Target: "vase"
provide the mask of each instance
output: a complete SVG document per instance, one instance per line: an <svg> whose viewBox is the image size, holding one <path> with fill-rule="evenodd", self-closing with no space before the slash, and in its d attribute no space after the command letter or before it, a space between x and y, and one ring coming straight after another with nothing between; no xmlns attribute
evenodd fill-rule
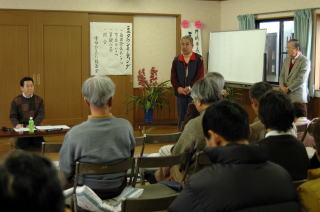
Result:
<svg viewBox="0 0 320 212"><path fill-rule="evenodd" d="M144 119L145 123L152 123L153 119L153 108L148 109L150 110L146 110L145 108L144 113Z"/></svg>

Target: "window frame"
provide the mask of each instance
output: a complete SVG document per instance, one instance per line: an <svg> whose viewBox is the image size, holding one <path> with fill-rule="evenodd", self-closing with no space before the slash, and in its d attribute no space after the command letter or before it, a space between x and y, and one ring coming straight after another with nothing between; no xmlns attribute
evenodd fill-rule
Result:
<svg viewBox="0 0 320 212"><path fill-rule="evenodd" d="M279 74L278 80L277 82L267 81L268 83L276 85L279 85L279 81L281 72L282 62L283 64L284 55L287 55L287 51L283 52L282 49L283 51L284 42L283 44L284 26L284 22L287 21L294 21L294 17L293 16L290 16L286 17L280 17L264 18L260 18L255 20L256 29L260 29L259 26L260 23L264 23L271 22L279 21L280 22L279 27L280 27L279 32L279 59L278 69L279 71L278 76ZM266 71L265 69L264 78L266 81ZM319 18L320 20L320 15Z"/></svg>

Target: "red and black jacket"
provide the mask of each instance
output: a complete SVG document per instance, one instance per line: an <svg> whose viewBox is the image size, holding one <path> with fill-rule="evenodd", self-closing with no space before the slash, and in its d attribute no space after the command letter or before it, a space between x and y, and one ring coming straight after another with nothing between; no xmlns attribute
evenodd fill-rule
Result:
<svg viewBox="0 0 320 212"><path fill-rule="evenodd" d="M172 63L171 74L171 82L175 92L175 96L179 95L177 91L178 87L183 87L181 88L188 87L188 86L192 87L195 82L200 79L203 78L204 74L204 66L202 56L198 54L193 52L191 56L188 64L186 63L182 54L179 55L175 57ZM186 71L188 67L188 76L186 76Z"/></svg>

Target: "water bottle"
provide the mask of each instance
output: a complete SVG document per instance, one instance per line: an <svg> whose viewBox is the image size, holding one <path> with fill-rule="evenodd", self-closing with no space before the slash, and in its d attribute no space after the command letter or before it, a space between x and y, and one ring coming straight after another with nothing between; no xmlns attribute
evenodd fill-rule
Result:
<svg viewBox="0 0 320 212"><path fill-rule="evenodd" d="M29 133L34 133L34 122L33 117L30 117L29 122Z"/></svg>

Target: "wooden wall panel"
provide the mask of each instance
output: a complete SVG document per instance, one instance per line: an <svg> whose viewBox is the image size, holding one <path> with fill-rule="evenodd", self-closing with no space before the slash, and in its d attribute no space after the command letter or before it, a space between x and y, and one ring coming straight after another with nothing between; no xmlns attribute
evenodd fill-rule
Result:
<svg viewBox="0 0 320 212"><path fill-rule="evenodd" d="M82 82L89 76L88 57L88 15L84 13L47 12L40 12L36 14L40 17L37 22L39 41L39 58L42 63L42 69L40 65L39 73L41 73L41 87L43 91L43 97L45 102L46 112L45 124L62 124L75 125L87 119L88 111L87 107L84 102L81 92Z"/></svg>
<svg viewBox="0 0 320 212"><path fill-rule="evenodd" d="M11 13L4 11L0 11L0 71L1 75L0 92L1 99L0 108L0 126L11 126L9 118L10 105L14 97L20 94L19 82L22 77L32 75L30 64L30 47L32 43L31 39L32 27L30 20L31 18L28 13L19 13L19 16L15 13Z"/></svg>
<svg viewBox="0 0 320 212"><path fill-rule="evenodd" d="M112 79L116 86L115 97L114 95L113 101L113 105L111 110L112 114L113 114L117 117L123 118L129 120L133 126L134 120L133 115L133 111L131 110L127 110L127 106L128 100L130 95L133 95L133 89L132 85L133 83L132 79L132 75L120 75L118 76L116 75L108 76Z"/></svg>
<svg viewBox="0 0 320 212"><path fill-rule="evenodd" d="M81 66L81 26L44 26L43 32L44 38L43 42L44 66L44 73L43 77L44 89L44 98L46 109L46 122L51 123L63 124L66 120L69 124L75 124L82 121L82 106L83 102L81 92L82 81L81 72L82 71Z"/></svg>
<svg viewBox="0 0 320 212"><path fill-rule="evenodd" d="M162 109L163 110L157 109L154 111L153 122L152 124L157 125L177 125L177 116L176 103L176 99L173 93L174 92L170 92L166 94L166 98L168 99L169 104ZM140 126L147 125L144 121L144 110L139 107L133 106L134 113L135 127ZM134 95L139 96L137 95L141 96L142 92L139 88L135 88L134 91ZM170 91L172 90L170 87Z"/></svg>

